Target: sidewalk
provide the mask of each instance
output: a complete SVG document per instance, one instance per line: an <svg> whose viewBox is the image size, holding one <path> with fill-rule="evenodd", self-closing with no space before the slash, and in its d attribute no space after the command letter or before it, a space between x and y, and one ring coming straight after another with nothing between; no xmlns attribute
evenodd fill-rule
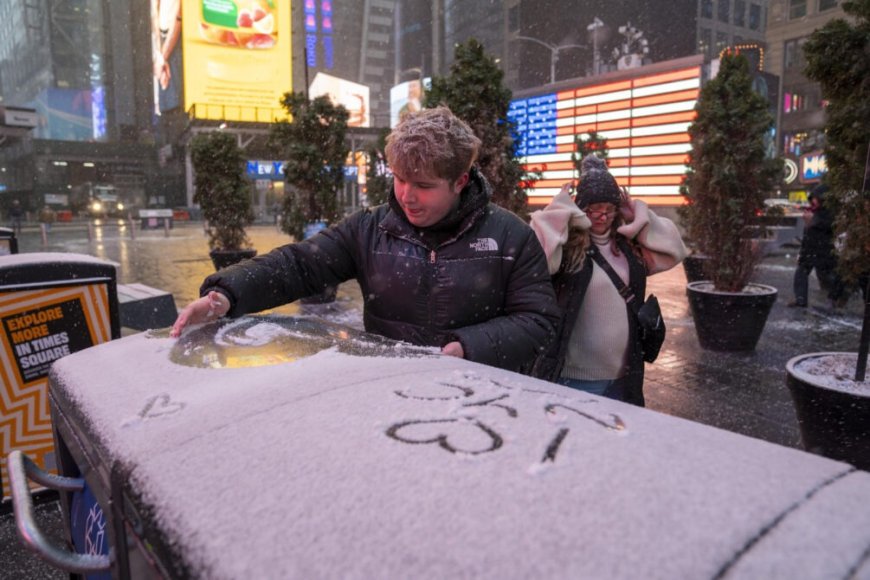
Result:
<svg viewBox="0 0 870 580"><path fill-rule="evenodd" d="M773 255L765 257L753 280L778 288L778 295L756 350L749 353L723 353L702 350L698 344L685 292L686 281L682 267L650 278L647 290L659 296L668 329L666 341L658 360L646 368L645 392L648 408L786 446L801 448L797 421L786 383L785 367L788 360L803 353L822 351L857 351L863 314L863 304L858 293L854 294L846 308L835 312L831 308L815 277L810 278L810 308L789 308L785 305L792 299L792 280L797 254L797 247L784 247Z"/></svg>

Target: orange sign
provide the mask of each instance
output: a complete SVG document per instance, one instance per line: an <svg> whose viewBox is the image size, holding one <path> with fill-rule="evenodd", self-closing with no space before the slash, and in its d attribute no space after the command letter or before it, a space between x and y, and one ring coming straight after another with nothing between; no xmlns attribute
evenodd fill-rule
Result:
<svg viewBox="0 0 870 580"><path fill-rule="evenodd" d="M49 370L52 362L66 355L112 339L108 283L91 284L4 292L0 292L0 370L4 391L0 401L0 471L2 475L4 498L9 494L6 457L13 450L20 450L48 469L55 468L54 449L47 393Z"/></svg>

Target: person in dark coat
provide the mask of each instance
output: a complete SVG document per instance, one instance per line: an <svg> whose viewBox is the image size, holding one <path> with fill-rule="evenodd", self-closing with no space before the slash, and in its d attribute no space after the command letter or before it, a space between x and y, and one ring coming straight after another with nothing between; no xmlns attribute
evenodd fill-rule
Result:
<svg viewBox="0 0 870 580"><path fill-rule="evenodd" d="M814 268L821 286L827 293L833 305L838 306L844 302L847 296L844 285L836 273L837 262L834 245L833 215L824 205L824 196L829 188L821 183L813 189L808 196L810 207L804 213L805 227L793 280L794 299L786 305L790 307L804 308L808 306L809 284L809 277Z"/></svg>
<svg viewBox="0 0 870 580"><path fill-rule="evenodd" d="M24 216L24 211L18 199L13 200L8 212L8 216L10 223L10 228L12 228L16 236L21 236L22 221Z"/></svg>
<svg viewBox="0 0 870 580"><path fill-rule="evenodd" d="M201 297L182 310L170 334L177 337L188 324L205 322L219 316L234 317L271 308L322 292L328 286L356 278L364 299L364 326L367 331L417 345L440 347L445 354L516 371L552 339L559 314L543 251L531 228L514 214L489 202L492 188L474 165L480 142L467 125L443 107L410 114L388 137L386 154L395 182L387 204L359 211L309 239L280 247L209 276L201 286Z"/></svg>
<svg viewBox="0 0 870 580"><path fill-rule="evenodd" d="M602 159L590 154L584 159L576 199L570 198L570 183L566 185L547 207L532 214L532 226L545 249L559 305L565 313L555 341L535 360L531 375L573 388L638 405L644 406L643 387L644 363L637 319L611 278L592 255L597 253L640 301L645 299L647 276L672 268L684 258L687 252L675 224L651 211L645 202L631 198L626 190L619 187Z"/></svg>

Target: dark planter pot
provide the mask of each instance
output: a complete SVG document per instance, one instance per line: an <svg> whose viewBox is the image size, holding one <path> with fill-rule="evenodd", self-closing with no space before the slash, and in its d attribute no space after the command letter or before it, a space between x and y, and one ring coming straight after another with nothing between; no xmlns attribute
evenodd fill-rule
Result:
<svg viewBox="0 0 870 580"><path fill-rule="evenodd" d="M701 254L692 254L683 259L682 263L687 280L688 283L702 281L709 278L706 277L704 273L704 265L710 259L706 256Z"/></svg>
<svg viewBox="0 0 870 580"><path fill-rule="evenodd" d="M838 389L824 385L828 377L811 375L801 367L828 357L848 356L852 362L851 367L853 373L858 353L841 353L822 352L800 355L787 362L787 384L794 402L804 448L808 451L834 459L845 461L861 469L870 471L870 402L870 395Z"/></svg>
<svg viewBox="0 0 870 580"><path fill-rule="evenodd" d="M715 351L754 351L763 330L770 311L776 299L777 291L774 287L754 283L749 285L754 291L741 293L727 293L714 291L709 281L688 283L687 292L690 307L694 320L697 337L702 348Z"/></svg>
<svg viewBox="0 0 870 580"><path fill-rule="evenodd" d="M238 250L211 250L209 254L216 270L219 270L255 256L257 252L255 249L242 249Z"/></svg>

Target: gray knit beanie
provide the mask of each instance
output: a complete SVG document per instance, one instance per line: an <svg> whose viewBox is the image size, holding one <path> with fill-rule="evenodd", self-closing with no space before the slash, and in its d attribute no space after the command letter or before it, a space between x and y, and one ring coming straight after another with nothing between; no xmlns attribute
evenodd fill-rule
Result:
<svg viewBox="0 0 870 580"><path fill-rule="evenodd" d="M578 207L583 209L594 203L610 203L619 208L621 201L621 191L614 178L608 171L605 161L592 153L582 159L580 181L575 202Z"/></svg>

